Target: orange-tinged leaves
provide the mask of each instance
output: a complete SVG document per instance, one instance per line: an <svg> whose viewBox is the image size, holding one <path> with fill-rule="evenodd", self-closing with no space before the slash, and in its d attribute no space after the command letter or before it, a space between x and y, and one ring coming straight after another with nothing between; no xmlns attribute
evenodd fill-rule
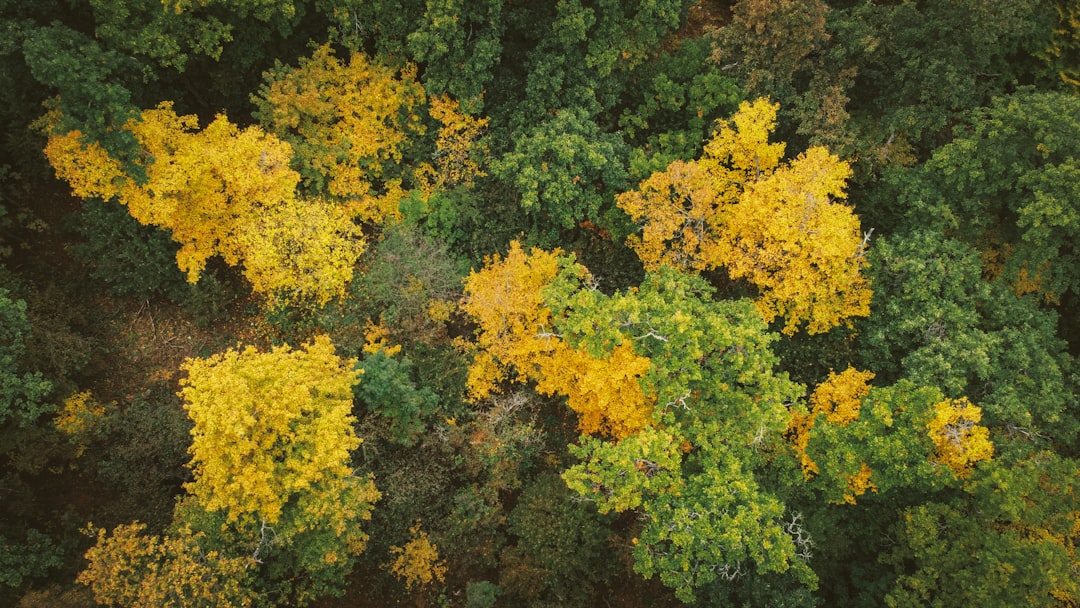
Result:
<svg viewBox="0 0 1080 608"><path fill-rule="evenodd" d="M869 490L877 492L877 488L871 480L872 471L866 463L862 463L860 471L856 474L847 476L847 491L843 496L843 501L848 504L855 504L856 498Z"/></svg>
<svg viewBox="0 0 1080 608"><path fill-rule="evenodd" d="M639 381L651 367L649 359L636 355L627 341L614 348L610 355L600 360L581 350L563 347L553 350L550 357L542 365L537 390L543 393L566 395L568 407L579 414L579 430L586 434L600 433L619 438L626 437L639 431L651 423L652 403L642 391Z"/></svg>
<svg viewBox="0 0 1080 608"><path fill-rule="evenodd" d="M588 276L585 269L554 252L535 249L527 254L515 240L505 258L493 255L482 270L473 272L466 280L462 309L475 320L479 327L474 345L476 350L467 381L470 397L474 400L482 399L496 389L496 384L509 378L519 382L535 381L539 393L566 395L570 407L580 414L579 427L583 433L603 432L616 437L624 437L648 426L652 406L641 388L639 380L649 369L649 360L633 353L630 343L618 344L607 357L597 358L571 346L553 331L552 313L545 303L542 292L564 269L578 277Z"/></svg>
<svg viewBox="0 0 1080 608"><path fill-rule="evenodd" d="M875 377L875 373L868 371L861 371L850 367L839 374L831 372L826 380L816 387L810 398L810 405L813 413L824 413L830 423L845 425L850 423L858 418L861 402L870 392L869 381Z"/></svg>

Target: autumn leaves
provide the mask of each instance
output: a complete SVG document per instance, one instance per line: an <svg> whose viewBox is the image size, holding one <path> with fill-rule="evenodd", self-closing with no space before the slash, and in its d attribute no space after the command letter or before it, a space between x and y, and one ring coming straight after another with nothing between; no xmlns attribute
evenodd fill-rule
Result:
<svg viewBox="0 0 1080 608"><path fill-rule="evenodd" d="M422 146L425 123L417 113L427 99L412 70L395 71L355 53L348 62L337 59L326 45L295 67L279 67L254 99L262 125L241 128L220 114L201 131L195 115L177 115L169 101L144 111L121 127L134 138L133 150L107 150L96 142L86 142L79 131L51 134L45 152L60 178L68 181L77 196L119 200L138 222L166 229L181 246L176 263L196 283L209 258L218 256L231 266L240 266L255 292L265 295L269 303L320 307L343 294L367 241L357 221L380 224L399 216L398 205L412 187L426 197L443 176L455 183L468 181L480 171L469 150L486 122L460 113L453 99L431 99L431 122L441 125L435 145L436 165L406 157ZM51 116L50 127L59 123L59 117Z"/></svg>

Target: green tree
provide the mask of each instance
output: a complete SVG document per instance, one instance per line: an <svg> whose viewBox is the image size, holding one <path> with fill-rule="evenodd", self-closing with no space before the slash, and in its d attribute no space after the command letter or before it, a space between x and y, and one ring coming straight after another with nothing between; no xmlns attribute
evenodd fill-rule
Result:
<svg viewBox="0 0 1080 608"><path fill-rule="evenodd" d="M10 424L25 428L37 421L40 416L53 409L54 405L47 400L52 390L52 384L38 372L24 371L20 360L24 353L31 328L26 316L26 305L24 301L11 299L6 289L0 289L0 424L6 426Z"/></svg>
<svg viewBox="0 0 1080 608"><path fill-rule="evenodd" d="M1080 275L1072 261L1077 255L1075 244L1080 236L1080 192L1078 186L1080 147L1080 100L1074 95L1056 92L1039 92L1028 89L1014 94L995 98L987 107L969 112L967 123L951 142L937 149L918 175L918 184L911 188L911 214L939 218L943 228L953 231L985 253L993 263L990 273L1012 285L1017 293L1033 292L1054 301L1067 291L1080 292Z"/></svg>
<svg viewBox="0 0 1080 608"><path fill-rule="evenodd" d="M585 220L596 221L609 202L608 193L624 188L626 182L625 161L628 151L619 135L602 133L595 121L584 109L570 107L555 111L554 116L516 137L512 150L492 164L493 174L513 185L519 194L521 206L528 212L546 215L554 225L568 229Z"/></svg>
<svg viewBox="0 0 1080 608"><path fill-rule="evenodd" d="M1080 586L1074 573L1080 564L1075 545L1080 516L1076 508L1077 462L1044 451L1019 461L983 467L962 492L951 499L928 502L905 509L894 530L898 543L883 560L896 570L897 579L883 600L890 607L929 605L948 607L977 605L994 606L1067 606L1078 602Z"/></svg>
<svg viewBox="0 0 1080 608"><path fill-rule="evenodd" d="M1052 436L1063 445L1073 445L1079 427L1071 408L1075 398L1069 375L1074 363L1058 333L1058 314L1041 309L1033 294L1017 297L1006 283L986 283L983 257L975 248L931 230L919 230L880 239L869 254L877 291L873 314L860 324L855 348L860 367L875 371L884 385L905 377L920 386L936 387L951 399L966 396L983 408L988 426L1009 429L1018 437ZM1030 449L1020 442L1019 449Z"/></svg>

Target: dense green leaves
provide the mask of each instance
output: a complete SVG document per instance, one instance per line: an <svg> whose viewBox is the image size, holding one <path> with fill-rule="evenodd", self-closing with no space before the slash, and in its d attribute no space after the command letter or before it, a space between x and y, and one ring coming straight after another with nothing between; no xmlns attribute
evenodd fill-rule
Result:
<svg viewBox="0 0 1080 608"><path fill-rule="evenodd" d="M0 289L0 424L13 424L22 427L30 426L44 413L52 409L53 405L45 401L52 389L52 384L37 372L24 371L19 359L25 351L25 344L31 329L26 317L26 305L24 301L11 299L6 289Z"/></svg>

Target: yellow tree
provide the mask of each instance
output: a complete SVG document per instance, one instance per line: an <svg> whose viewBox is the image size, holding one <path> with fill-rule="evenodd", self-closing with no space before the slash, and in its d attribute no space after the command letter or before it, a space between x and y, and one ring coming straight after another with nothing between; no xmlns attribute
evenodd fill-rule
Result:
<svg viewBox="0 0 1080 608"><path fill-rule="evenodd" d="M650 271L663 264L696 271L723 267L732 279L745 279L759 289L758 309L767 321L784 318L784 333L792 334L805 321L809 333L823 332L851 317L868 315L871 292L863 275L865 239L858 220L849 207L840 203L851 167L823 148L814 146L791 161L783 161L785 145L767 141L775 125L777 106L761 99L751 103L745 101L732 119L721 123L699 161L674 161L667 169L643 181L637 190L621 194L616 201L643 229L627 241Z"/></svg>
<svg viewBox="0 0 1080 608"><path fill-rule="evenodd" d="M341 294L352 275L352 268L365 246L362 235L349 214L317 200L298 199L296 189L301 177L288 166L292 159L292 147L257 127L241 129L220 114L201 131L195 115L178 116L167 101L123 126L136 137L140 150L132 162L141 178L124 173L121 163L96 143L83 143L78 132L51 136L45 152L60 178L67 180L78 196L119 200L140 223L166 228L181 247L177 254L178 267L195 283L211 257L218 255L231 265L243 265L245 274L256 291L288 300L309 299L320 305Z"/></svg>
<svg viewBox="0 0 1080 608"><path fill-rule="evenodd" d="M146 524L120 525L108 536L103 528L98 530L97 543L86 554L87 566L78 576L77 581L90 587L98 605L126 608L242 608L252 606L262 598L250 586L255 563L250 557L228 557L215 550L206 550L199 544L205 542L205 535L184 527L175 534L161 537L143 534Z"/></svg>
<svg viewBox="0 0 1080 608"><path fill-rule="evenodd" d="M407 67L399 71L370 60L362 53L353 52L347 61L338 59L328 44L317 48L310 58L301 58L297 67L280 66L266 75L268 81L252 99L258 107L257 117L266 128L294 146L300 171L311 189L347 203L353 215L377 222L398 215L398 205L405 193L402 184L403 154L412 135L423 133L424 129L416 110L426 101L423 89L416 80L415 67Z"/></svg>
<svg viewBox="0 0 1080 608"><path fill-rule="evenodd" d="M371 478L356 476L351 465L351 453L362 441L353 433L352 388L362 372L355 368L355 360L340 359L329 339L322 335L299 351L284 346L262 353L251 347L187 361L182 368L188 373L180 393L193 423L190 466L195 479L185 486L204 512L221 516L220 529L250 542L259 559L278 559L291 565L282 576L303 578L303 584L292 584L300 599L311 599L301 587L313 587L310 594L339 590L352 559L364 549L368 535L361 529L379 495Z"/></svg>
<svg viewBox="0 0 1080 608"><path fill-rule="evenodd" d="M485 398L503 380L534 381L539 392L546 394L560 394L567 397L569 407L579 414L579 428L584 433L604 432L617 437L625 437L645 427L651 418L652 403L642 390L639 380L650 367L648 359L635 354L628 341L616 346L611 353L598 357L570 345L554 332L552 313L544 301L543 290L557 281L588 281L588 270L557 251L551 252L535 249L527 254L515 240L505 258L493 255L480 271L471 273L466 280L462 309L472 316L479 327L474 345L476 353L469 371L468 388L473 399Z"/></svg>
<svg viewBox="0 0 1080 608"><path fill-rule="evenodd" d="M415 587L422 587L434 581L443 582L447 568L439 556L437 545L430 541L428 534L421 529L419 522L410 528L411 540L401 547L391 547L392 561L387 565L390 572L397 578L404 581L407 589L411 590Z"/></svg>

